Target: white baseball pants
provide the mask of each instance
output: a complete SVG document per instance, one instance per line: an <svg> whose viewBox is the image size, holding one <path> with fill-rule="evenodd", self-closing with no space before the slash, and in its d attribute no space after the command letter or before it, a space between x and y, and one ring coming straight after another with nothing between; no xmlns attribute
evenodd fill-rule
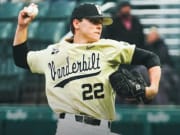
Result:
<svg viewBox="0 0 180 135"><path fill-rule="evenodd" d="M64 118L59 118L58 121L57 126L56 135L118 135L120 134L113 133L112 134L108 125L108 121L106 120L101 120L100 125L94 125L88 124L84 122L80 122L75 119L75 115L73 114L68 114L66 113Z"/></svg>

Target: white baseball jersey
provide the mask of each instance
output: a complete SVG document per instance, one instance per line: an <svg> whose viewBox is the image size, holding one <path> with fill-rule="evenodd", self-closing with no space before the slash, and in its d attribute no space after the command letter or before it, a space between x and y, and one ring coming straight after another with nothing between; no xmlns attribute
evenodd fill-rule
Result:
<svg viewBox="0 0 180 135"><path fill-rule="evenodd" d="M28 64L30 68L33 73L41 73L45 75L46 85L46 93L49 105L56 113L60 113L64 112L77 114L82 113L99 119L114 120L115 118L115 94L110 84L109 79L109 75L116 71L121 63L127 64L131 62L135 47L134 45L130 45L125 42L119 42L112 40L106 39L102 39L98 41L93 43L82 44L70 43L64 40L59 43L50 46L46 49L38 51L29 51L27 58Z"/></svg>

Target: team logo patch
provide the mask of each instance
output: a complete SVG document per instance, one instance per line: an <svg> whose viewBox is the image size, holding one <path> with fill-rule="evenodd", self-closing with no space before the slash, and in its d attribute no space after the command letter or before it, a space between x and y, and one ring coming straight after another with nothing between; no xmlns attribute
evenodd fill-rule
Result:
<svg viewBox="0 0 180 135"><path fill-rule="evenodd" d="M94 48L96 46L86 46L86 50L88 50Z"/></svg>
<svg viewBox="0 0 180 135"><path fill-rule="evenodd" d="M55 48L53 48L51 54L54 55L52 54L57 54L59 51L59 49Z"/></svg>

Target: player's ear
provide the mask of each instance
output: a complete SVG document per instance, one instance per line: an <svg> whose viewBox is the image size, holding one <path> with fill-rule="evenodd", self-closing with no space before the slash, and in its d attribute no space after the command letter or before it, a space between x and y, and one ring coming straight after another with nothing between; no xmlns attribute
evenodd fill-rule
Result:
<svg viewBox="0 0 180 135"><path fill-rule="evenodd" d="M81 20L77 19L74 19L72 23L73 23L73 26L75 30L78 29L79 29L79 24Z"/></svg>

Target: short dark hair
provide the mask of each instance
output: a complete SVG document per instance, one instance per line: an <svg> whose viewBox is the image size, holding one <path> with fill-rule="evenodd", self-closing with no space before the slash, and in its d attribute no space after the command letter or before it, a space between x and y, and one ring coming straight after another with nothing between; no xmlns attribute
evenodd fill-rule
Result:
<svg viewBox="0 0 180 135"><path fill-rule="evenodd" d="M74 34L75 30L73 24L73 19L71 19L70 22L70 29L73 34Z"/></svg>

